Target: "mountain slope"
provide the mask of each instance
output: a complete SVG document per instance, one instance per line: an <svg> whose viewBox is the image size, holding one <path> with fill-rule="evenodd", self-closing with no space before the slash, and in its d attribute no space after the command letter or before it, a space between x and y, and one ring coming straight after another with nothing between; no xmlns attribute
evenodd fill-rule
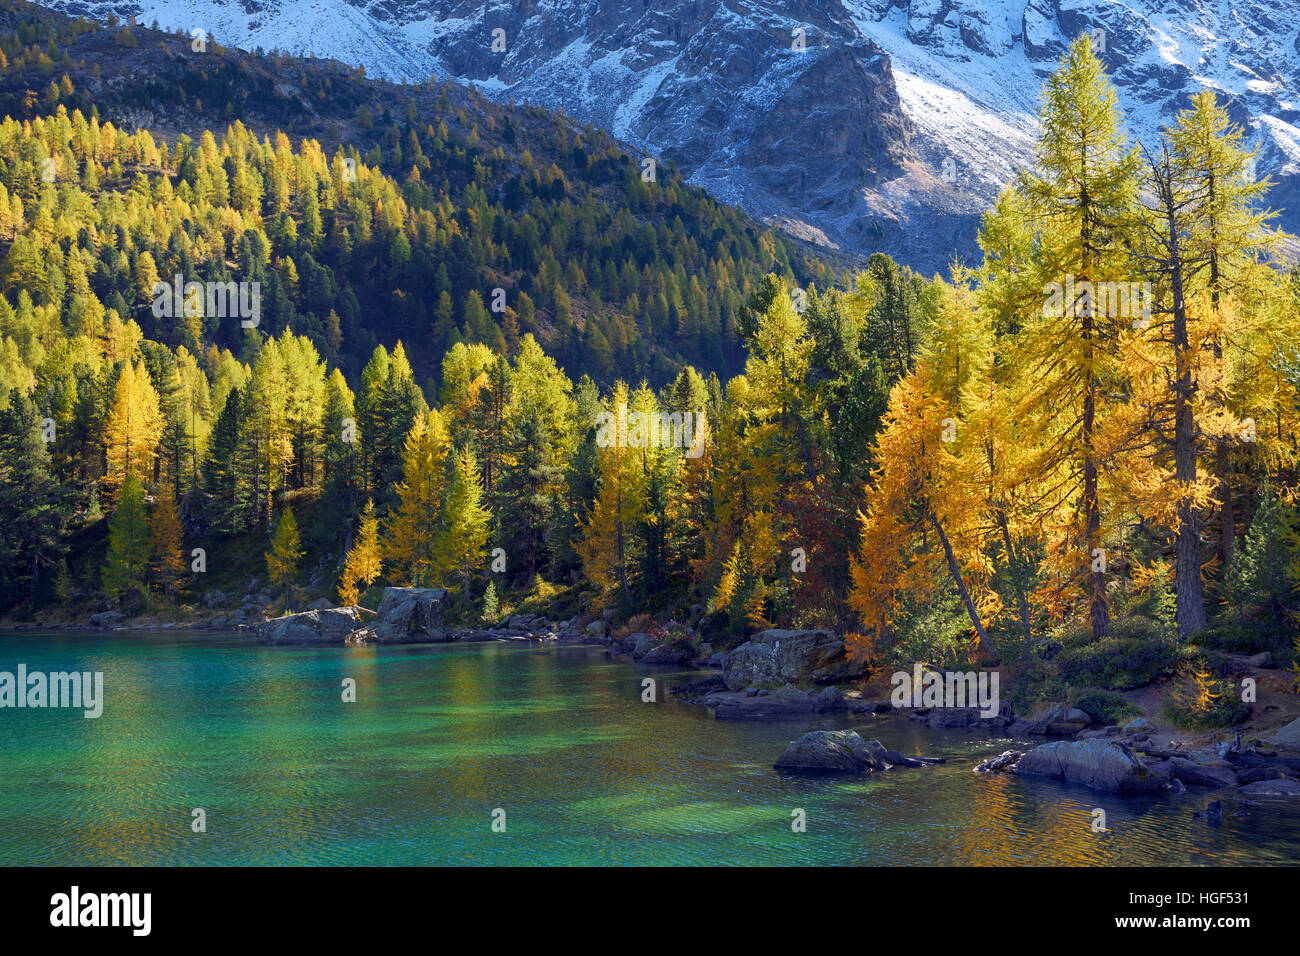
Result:
<svg viewBox="0 0 1300 956"><path fill-rule="evenodd" d="M685 182L669 163L647 184L636 161L610 135L539 107L508 107L451 82L405 86L365 78L338 63L257 56L213 44L197 55L186 38L138 27L131 31L102 29L20 1L0 5L0 113L25 122L52 115L61 124L94 115L122 130L145 129L163 140L177 170L149 187L191 203L202 194L230 221L215 255L193 213L178 208L175 221L144 236L84 240L105 263L92 288L102 304L137 319L147 336L170 345L229 347L240 355L251 346L236 321L214 321L192 330L155 318L139 280L139 253L149 250L158 274L214 281L251 278L252 260L238 250L244 237L265 250L262 332L290 330L313 338L321 354L353 375L378 345L404 340L421 383L437 382L442 352L457 340L512 348L529 332L563 364L605 384L617 377L660 384L688 363L729 373L743 361L736 321L757 279L769 270L824 288L835 280L830 264ZM59 149L51 156L0 157L0 183L29 210L43 199L46 158L57 190L79 158ZM239 144L251 133L258 145L248 173L232 158L216 184L200 178L179 158L211 132L216 150L232 131ZM332 186L307 189L302 174L256 165L295 146L330 166ZM85 196L112 196L159 175L155 164L86 175ZM63 251L44 240L14 253L0 227L0 255L31 263L25 274L64 272ZM61 286L48 290L51 308L62 302ZM10 291L22 285L5 273L0 286Z"/></svg>
<svg viewBox="0 0 1300 956"><path fill-rule="evenodd" d="M1086 30L1104 47L1133 135L1148 141L1202 83L1219 90L1261 149L1258 171L1279 181L1273 202L1296 209L1282 223L1300 229L1300 30L1286 0L725 0L644 0L638 5L585 0L524 0L510 3L313 0L48 0L49 5L75 14L135 16L170 28L205 29L238 46L331 56L384 75L422 80L432 74L477 84L489 97L537 102L568 111L649 153L675 159L695 184L799 235L859 252L880 248L925 269L941 267L955 250L970 252L980 212L1029 156L1038 91L1069 39Z"/></svg>

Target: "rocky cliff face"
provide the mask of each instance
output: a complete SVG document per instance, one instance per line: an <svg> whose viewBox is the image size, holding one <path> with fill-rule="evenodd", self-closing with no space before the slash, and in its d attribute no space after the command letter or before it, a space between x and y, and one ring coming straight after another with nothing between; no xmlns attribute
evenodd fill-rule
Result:
<svg viewBox="0 0 1300 956"><path fill-rule="evenodd" d="M1293 209L1282 225L1300 228L1300 24L1289 0L1243 0L1231 5L1205 0L507 0L354 0L46 0L47 5L75 14L134 16L170 28L201 29L235 45L333 57L383 75L421 80L433 75L474 83L488 95L556 107L613 133L656 161L671 160L717 196L810 239L861 252L882 248L924 269L942 268L955 250L972 251L979 214L1029 157L1038 89L1070 39L1085 31L1094 37L1116 81L1131 133L1149 141L1203 83L1218 90L1261 151L1257 171L1278 181L1272 204Z"/></svg>

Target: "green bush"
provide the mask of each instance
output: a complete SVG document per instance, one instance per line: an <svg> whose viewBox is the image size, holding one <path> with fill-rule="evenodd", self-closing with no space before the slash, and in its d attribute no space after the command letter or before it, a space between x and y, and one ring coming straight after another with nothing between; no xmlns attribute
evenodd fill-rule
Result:
<svg viewBox="0 0 1300 956"><path fill-rule="evenodd" d="M910 668L915 661L924 661L941 668L968 664L971 651L970 622L954 597L951 601L916 601L905 607L897 620L894 645L890 654L890 663L902 668Z"/></svg>
<svg viewBox="0 0 1300 956"><path fill-rule="evenodd" d="M1251 708L1242 699L1234 680L1217 678L1203 667L1195 670L1188 679L1173 688L1166 694L1160 709L1161 716L1170 723L1186 729L1213 729L1230 727L1248 718Z"/></svg>
<svg viewBox="0 0 1300 956"><path fill-rule="evenodd" d="M1195 636L1195 643L1202 648L1237 654L1255 654L1266 650L1278 654L1284 654L1290 641L1286 634L1271 625L1260 622L1229 619L1214 621Z"/></svg>
<svg viewBox="0 0 1300 956"><path fill-rule="evenodd" d="M1130 623L1127 636L1110 637L1081 648L1066 648L1056 659L1059 675L1066 684L1076 687L1093 687L1112 691L1129 690L1144 686L1162 677L1175 675L1190 656L1189 650L1169 642L1149 637L1131 636L1134 626Z"/></svg>
<svg viewBox="0 0 1300 956"><path fill-rule="evenodd" d="M1069 691L1059 677L1055 663L1031 659L1014 663L1005 668L1002 681L1002 696L1016 714L1029 714L1042 704L1065 699Z"/></svg>
<svg viewBox="0 0 1300 956"><path fill-rule="evenodd" d="M1087 689L1080 692L1076 691L1071 697L1073 705L1082 710L1095 720L1103 724L1119 724L1143 714L1141 709L1120 695L1110 691L1095 689Z"/></svg>

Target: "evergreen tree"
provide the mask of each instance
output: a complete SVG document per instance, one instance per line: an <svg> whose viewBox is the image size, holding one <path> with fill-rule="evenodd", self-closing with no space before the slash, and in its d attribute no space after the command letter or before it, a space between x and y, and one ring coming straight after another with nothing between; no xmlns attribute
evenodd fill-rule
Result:
<svg viewBox="0 0 1300 956"><path fill-rule="evenodd" d="M164 594L171 595L179 588L186 571L182 528L176 501L168 490L160 495L155 505L150 527L151 566L153 581L160 586Z"/></svg>
<svg viewBox="0 0 1300 956"><path fill-rule="evenodd" d="M61 532L68 517L67 496L50 471L49 445L43 439L43 424L34 402L19 390L9 392L7 408L0 411L0 512L4 517L0 524L0 578L6 603L36 596L45 578L45 570L58 565L62 551Z"/></svg>
<svg viewBox="0 0 1300 956"><path fill-rule="evenodd" d="M435 569L449 580L459 580L466 609L471 607L471 584L474 574L481 566L484 548L490 535L491 514L483 505L483 492L477 459L470 450L466 449L450 456L451 472L444 498L440 528L434 551Z"/></svg>
<svg viewBox="0 0 1300 956"><path fill-rule="evenodd" d="M373 501L368 500L362 512L358 534L355 543L347 555L339 586L340 600L346 605L356 605L360 598L360 585L369 588L382 572L382 561L379 537L379 524L375 512Z"/></svg>
<svg viewBox="0 0 1300 956"><path fill-rule="evenodd" d="M269 580L274 586L283 589L287 605L289 591L296 579L299 560L302 556L300 537L295 517L291 508L286 505L281 510L271 542L270 550L265 555Z"/></svg>
<svg viewBox="0 0 1300 956"><path fill-rule="evenodd" d="M109 519L108 546L107 558L102 573L102 591L107 599L117 599L134 590L144 593L150 553L150 523L146 507L143 483L134 473L129 473L120 490L116 506Z"/></svg>

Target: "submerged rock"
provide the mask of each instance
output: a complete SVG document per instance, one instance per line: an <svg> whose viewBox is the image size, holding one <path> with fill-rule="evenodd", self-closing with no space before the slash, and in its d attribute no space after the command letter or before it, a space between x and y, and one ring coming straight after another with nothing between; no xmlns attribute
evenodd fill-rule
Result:
<svg viewBox="0 0 1300 956"><path fill-rule="evenodd" d="M1045 776L1107 792L1147 792L1159 789L1164 785L1124 744L1112 740L1092 739L1048 743L1035 748L1021 757L1016 768L1017 774L1029 776Z"/></svg>
<svg viewBox="0 0 1300 956"><path fill-rule="evenodd" d="M1276 797L1295 798L1300 797L1300 782L1288 779L1277 779L1254 782L1241 787L1238 792L1242 795L1250 797Z"/></svg>

